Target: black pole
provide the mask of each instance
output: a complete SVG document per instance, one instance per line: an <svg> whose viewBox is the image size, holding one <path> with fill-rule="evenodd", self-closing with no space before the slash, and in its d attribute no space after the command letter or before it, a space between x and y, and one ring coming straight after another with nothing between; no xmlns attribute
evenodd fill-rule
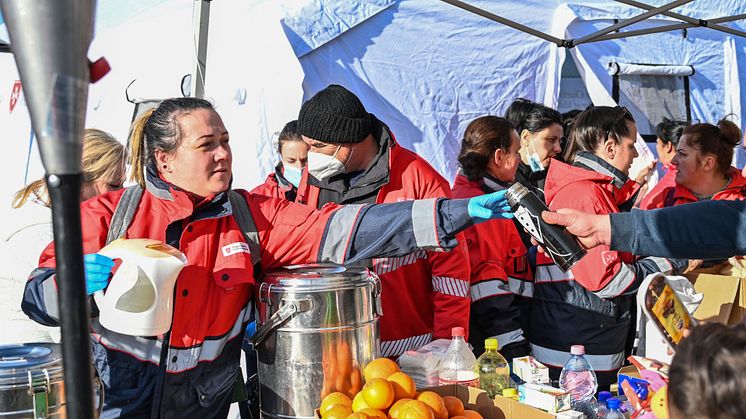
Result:
<svg viewBox="0 0 746 419"><path fill-rule="evenodd" d="M80 419L94 418L92 374L90 352L88 308L83 260L80 204L81 173L67 175L47 175L46 180L52 205L52 215L56 260L56 282L58 293L59 313L62 335L62 343L67 418Z"/></svg>

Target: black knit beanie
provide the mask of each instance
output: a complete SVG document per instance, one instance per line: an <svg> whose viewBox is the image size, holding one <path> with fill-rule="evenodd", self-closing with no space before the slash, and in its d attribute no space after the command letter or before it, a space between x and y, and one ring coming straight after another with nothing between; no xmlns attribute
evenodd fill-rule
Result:
<svg viewBox="0 0 746 419"><path fill-rule="evenodd" d="M330 85L317 93L302 105L298 119L298 130L303 136L327 143L358 143L364 140L372 131L370 116L357 96L342 86L336 85Z"/></svg>

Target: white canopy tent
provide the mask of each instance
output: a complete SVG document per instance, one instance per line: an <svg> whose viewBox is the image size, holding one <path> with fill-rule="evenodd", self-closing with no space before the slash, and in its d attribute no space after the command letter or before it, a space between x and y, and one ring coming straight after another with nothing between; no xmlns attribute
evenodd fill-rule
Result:
<svg viewBox="0 0 746 419"><path fill-rule="evenodd" d="M615 76L609 73L609 64L636 64L694 68L686 84L692 120L713 122L730 113L740 125L745 102L739 87L746 82L746 72L738 72L739 66L746 65L746 39L718 30L692 25L700 19L724 18L746 14L746 2L735 0L682 0L669 10L693 21L662 14L603 35L607 40L576 44L587 35L647 12L642 8L628 5L633 1L551 0L498 1L468 0L469 4L562 41L574 38L576 47L568 48L488 19L441 0L253 0L219 0L211 3L206 51L205 97L214 101L232 135L236 186L249 188L261 182L277 161L273 135L296 116L302 101L330 83L343 84L360 96L367 109L391 126L399 142L423 156L449 180L457 170L456 158L465 126L474 118L486 114L502 114L512 100L522 96L554 107L613 104ZM88 108L88 126L105 129L124 141L135 109L135 101L182 95L193 73L198 52L200 1L166 0L98 0L96 35L89 54L92 60L104 55L112 65L111 73L91 87ZM17 75L11 54L0 54L0 124L7 149L0 159L7 176L0 190L0 216L10 208L10 195L27 181L43 175L35 146L29 148L30 126L23 99L15 100ZM673 25L676 30L617 39L622 33ZM744 20L718 23L738 32L746 28ZM671 2L646 0L654 10ZM631 100L632 91L622 90L620 100ZM8 40L0 23L0 41Z"/></svg>

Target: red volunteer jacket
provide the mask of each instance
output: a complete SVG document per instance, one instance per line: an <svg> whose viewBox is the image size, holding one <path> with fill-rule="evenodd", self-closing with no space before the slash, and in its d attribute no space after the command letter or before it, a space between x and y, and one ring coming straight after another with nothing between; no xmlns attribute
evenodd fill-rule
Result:
<svg viewBox="0 0 746 419"><path fill-rule="evenodd" d="M653 199L648 207L643 209L655 209L670 206L674 206L689 203L698 202L698 199L690 190L683 186L675 184L665 189L657 196ZM730 182L726 187L712 196L711 200L726 200L730 201L737 200L741 200L746 198L746 178L744 178L739 170L735 168L729 169Z"/></svg>
<svg viewBox="0 0 746 419"><path fill-rule="evenodd" d="M376 259L372 260L372 269L381 277L383 315L380 319L381 348L382 356L395 357L408 350L417 348L439 338L451 338L451 327L463 327L468 331L469 319L469 268L465 243L459 234L459 247L449 252L418 251L404 257ZM381 180L370 192L366 202L352 198L332 202L343 204L367 202L383 203L452 196L448 182L421 157L397 144L393 136L385 125L372 116L377 125L373 132L380 145L378 160L356 181L356 185L367 185L373 178ZM320 201L321 188L313 184L317 180L309 179L308 170L304 169L296 201L315 207L326 204ZM351 196L365 186L354 190L350 188L347 196Z"/></svg>
<svg viewBox="0 0 746 419"><path fill-rule="evenodd" d="M294 201L295 199L297 189L282 176L282 163L279 163L273 173L268 174L264 182L253 189L250 193Z"/></svg>
<svg viewBox="0 0 746 419"><path fill-rule="evenodd" d="M655 272L670 273L686 267L686 262L655 258L638 258L629 253L611 250L608 246L598 246L592 249L567 272L563 272L544 254L537 255L531 328L531 347L535 358L550 367L550 375L555 378L570 355L570 347L574 344L584 344L588 360L596 372L600 385L607 386L615 381L617 371L631 352L634 335L634 296L639 285L646 276ZM620 206L631 201L638 188L634 182L597 156L582 151L576 158L573 166L555 160L550 164L545 186L546 199L550 209L569 208L596 214L620 213Z"/></svg>
<svg viewBox="0 0 746 419"><path fill-rule="evenodd" d="M529 355L526 341L530 312L530 299L533 293L533 276L527 259L527 250L512 220L492 220L471 227L464 232L469 253L471 272L470 279L471 311L469 340L476 354L482 354L485 338L497 338L501 353L508 358ZM480 181L470 181L466 175L459 173L456 177L452 188L454 198L471 198L479 195L504 189L502 185L487 177Z"/></svg>
<svg viewBox="0 0 746 419"><path fill-rule="evenodd" d="M665 192L667 188L676 186L675 178L677 171L676 166L670 164L664 166L667 170L663 177L659 181L645 196L641 202L639 208L645 210L650 209L653 202L661 199L661 195L665 196Z"/></svg>

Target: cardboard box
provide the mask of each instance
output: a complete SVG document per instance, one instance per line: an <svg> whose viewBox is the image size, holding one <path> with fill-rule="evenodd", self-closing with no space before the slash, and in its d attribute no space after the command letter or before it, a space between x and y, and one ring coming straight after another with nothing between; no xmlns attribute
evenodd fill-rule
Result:
<svg viewBox="0 0 746 419"><path fill-rule="evenodd" d="M444 386L423 389L433 391L442 396L455 396L464 403L466 409L476 410L486 419L555 419L556 415L532 407L521 403L513 399L497 396L494 400L490 400L486 392L482 390L474 388L455 385L448 385Z"/></svg>
<svg viewBox="0 0 746 419"><path fill-rule="evenodd" d="M465 409L474 410L480 413L486 419L510 419L503 415L488 396L486 392L480 389L458 385L445 385L443 386L426 388L419 391L432 391L442 396L454 396L464 403Z"/></svg>
<svg viewBox="0 0 746 419"><path fill-rule="evenodd" d="M537 384L541 384L550 383L548 368L534 359L533 357L528 356L513 359L513 372L524 381L528 383Z"/></svg>
<svg viewBox="0 0 746 419"><path fill-rule="evenodd" d="M693 282L696 291L704 294L703 301L694 313L695 319L703 321L716 321L720 323L729 325L741 323L746 315L746 277L731 276L706 273L693 273L685 276Z"/></svg>
<svg viewBox="0 0 746 419"><path fill-rule="evenodd" d="M570 410L571 395L568 391L545 385L535 384L521 384L518 389L520 397L520 403L528 405L552 413L560 412L566 410Z"/></svg>

